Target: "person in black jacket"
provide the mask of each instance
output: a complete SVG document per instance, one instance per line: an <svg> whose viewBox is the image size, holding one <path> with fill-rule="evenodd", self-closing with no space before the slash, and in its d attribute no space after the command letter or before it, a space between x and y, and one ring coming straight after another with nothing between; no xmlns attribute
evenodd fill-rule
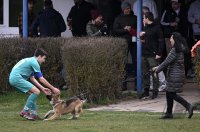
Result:
<svg viewBox="0 0 200 132"><path fill-rule="evenodd" d="M128 53L130 52L130 53L132 57L132 61L134 73L136 73L137 66L136 57L137 50L136 45L136 34L137 22L137 18L131 11L131 7L130 3L124 1L121 5L122 12L119 16L115 18L113 26L113 35L118 36L116 37L121 37L126 39L128 46ZM126 74L127 74L125 78L129 77L128 76L128 69ZM132 42L132 37L135 38L134 42ZM126 90L126 87L125 89L122 90ZM128 56L128 54L126 55ZM135 74L134 76L136 76Z"/></svg>
<svg viewBox="0 0 200 132"><path fill-rule="evenodd" d="M169 53L167 57L159 66L152 68L153 71L155 71L155 76L162 70L167 67L168 67L167 85L166 92L167 109L165 115L160 119L166 119L173 118L172 112L173 108L173 102L174 100L178 102L184 106L189 113L188 118L191 118L193 114L193 106L189 103L183 98L176 93L182 91L181 89L184 83L185 76L184 63L184 53L188 50L186 41L179 32L174 32L171 37L170 40L170 41L172 48Z"/></svg>
<svg viewBox="0 0 200 132"><path fill-rule="evenodd" d="M91 10L95 9L95 8L91 3L87 2L84 0L74 0L75 5L72 7L69 13L67 18L67 22L69 27L69 31L70 30L72 31L72 35L76 37L80 37L85 36L87 35L86 28L87 23L92 19L91 16Z"/></svg>
<svg viewBox="0 0 200 132"><path fill-rule="evenodd" d="M45 0L44 3L44 10L37 16L32 25L33 35L33 36L48 37L60 37L62 32L64 32L66 29L66 25L62 16L59 12L54 9L53 8L53 4L51 0ZM38 32L38 27L39 29L39 35Z"/></svg>
<svg viewBox="0 0 200 132"><path fill-rule="evenodd" d="M163 49L164 43L164 41L162 31L159 25L156 25L154 22L154 18L152 13L151 12L147 12L145 13L144 14L143 20L144 26L144 31L139 35L144 37L144 39L142 45L142 65L143 73L142 71L143 76L142 78L143 90L144 90L143 94L138 98L143 99L149 98L149 93L150 81L149 83L150 77L150 73L148 76L147 73L149 73L151 68L157 66L161 57ZM152 99L156 98L158 94L159 81L158 78L153 77L153 90Z"/></svg>
<svg viewBox="0 0 200 132"><path fill-rule="evenodd" d="M161 24L163 28L164 35L166 48L167 54L169 53L171 47L169 39L170 39L172 32L176 32L174 31L181 33L182 36L187 37L188 33L188 26L187 15L187 11L181 3L181 0L171 0L171 6L170 8L165 10L162 15L161 20Z"/></svg>

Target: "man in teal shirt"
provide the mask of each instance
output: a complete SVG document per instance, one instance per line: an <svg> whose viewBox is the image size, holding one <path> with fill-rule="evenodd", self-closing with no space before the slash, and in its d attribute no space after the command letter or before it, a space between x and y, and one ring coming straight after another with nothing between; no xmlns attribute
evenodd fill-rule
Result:
<svg viewBox="0 0 200 132"><path fill-rule="evenodd" d="M40 64L44 63L47 55L46 51L45 51L42 49L37 49L33 57L23 59L18 62L13 68L10 74L9 79L9 83L18 90L25 93L30 93L30 95L27 100L26 105L25 105L23 110L20 112L20 116L21 116L29 120L33 120L37 119L38 116L36 110L36 103L37 97L40 93L40 90L46 94L47 95L51 94L51 91L56 94L60 94L60 90L51 85L48 81L44 78L40 69ZM39 80L44 86L43 86L37 81L35 77L37 77ZM29 78L31 82L27 81Z"/></svg>

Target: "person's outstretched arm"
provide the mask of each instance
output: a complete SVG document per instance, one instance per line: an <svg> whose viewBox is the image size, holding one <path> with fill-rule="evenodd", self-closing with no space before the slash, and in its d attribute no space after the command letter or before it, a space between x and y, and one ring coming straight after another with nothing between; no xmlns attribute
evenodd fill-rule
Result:
<svg viewBox="0 0 200 132"><path fill-rule="evenodd" d="M56 94L60 94L60 90L49 83L44 77L40 77L39 80L39 81L47 87L52 90L52 92Z"/></svg>
<svg viewBox="0 0 200 132"><path fill-rule="evenodd" d="M34 76L31 76L30 79L33 84L47 95L50 95L51 93L51 91L47 88L43 87L35 78Z"/></svg>

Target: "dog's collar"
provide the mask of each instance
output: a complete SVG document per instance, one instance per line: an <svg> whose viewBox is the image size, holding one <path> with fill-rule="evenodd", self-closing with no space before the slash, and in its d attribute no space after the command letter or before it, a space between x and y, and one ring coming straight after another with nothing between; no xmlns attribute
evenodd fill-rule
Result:
<svg viewBox="0 0 200 132"><path fill-rule="evenodd" d="M53 106L55 106L64 100L61 100L53 102Z"/></svg>

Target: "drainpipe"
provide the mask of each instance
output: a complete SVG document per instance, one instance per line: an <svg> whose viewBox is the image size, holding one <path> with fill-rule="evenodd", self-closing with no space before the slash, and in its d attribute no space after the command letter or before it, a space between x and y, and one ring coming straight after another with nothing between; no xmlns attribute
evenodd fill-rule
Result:
<svg viewBox="0 0 200 132"><path fill-rule="evenodd" d="M137 8L137 14L138 12L137 17L137 91L138 95L141 95L142 93L142 71L141 73L142 68L140 67L142 67L141 62L141 55L142 55L141 51L142 53L141 48L141 44L140 33L142 29L142 0L138 0L137 5L138 3Z"/></svg>
<svg viewBox="0 0 200 132"><path fill-rule="evenodd" d="M27 0L23 0L23 38L27 38L28 36L28 5Z"/></svg>

